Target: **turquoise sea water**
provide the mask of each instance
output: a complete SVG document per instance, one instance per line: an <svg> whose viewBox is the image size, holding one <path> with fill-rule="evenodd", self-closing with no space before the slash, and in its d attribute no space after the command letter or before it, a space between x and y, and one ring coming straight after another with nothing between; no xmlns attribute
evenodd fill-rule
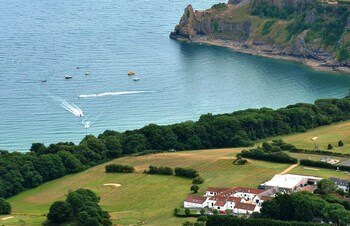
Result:
<svg viewBox="0 0 350 226"><path fill-rule="evenodd" d="M171 1L149 0L110 0L56 1L48 0L28 1L12 0L0 5L0 149L25 151L29 149L32 142L48 143L63 141L77 142L87 134L98 134L107 129L122 131L141 127L150 123L167 124L189 120L197 120L199 115L210 112L215 113L231 112L240 109L263 107L276 108L298 102L310 102L323 97L342 97L347 94L350 84L350 77L315 72L295 63L251 56L233 52L224 48L201 45L191 45L170 40L168 36L178 22L187 4L192 3L195 9L206 9L218 1L212 0L175 0ZM128 71L135 71L140 80L136 82L126 75ZM83 123L91 121L91 128L85 129ZM73 75L71 80L63 79L66 74ZM80 114L79 109L83 111L84 117L74 116ZM78 95L88 95L79 99ZM91 75L84 75L88 71Z"/></svg>

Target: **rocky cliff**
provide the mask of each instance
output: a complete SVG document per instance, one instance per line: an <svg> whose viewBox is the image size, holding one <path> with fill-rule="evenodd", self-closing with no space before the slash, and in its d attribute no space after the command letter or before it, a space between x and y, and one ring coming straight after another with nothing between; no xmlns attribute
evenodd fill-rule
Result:
<svg viewBox="0 0 350 226"><path fill-rule="evenodd" d="M289 59L301 61L315 68L326 70L333 70L350 71L349 57L350 35L350 18L347 7L318 2L314 0L231 0L226 4L220 3L215 5L210 9L202 11L195 11L190 4L185 9L179 23L170 35L173 39L191 42L214 44L229 47L241 52L258 55Z"/></svg>

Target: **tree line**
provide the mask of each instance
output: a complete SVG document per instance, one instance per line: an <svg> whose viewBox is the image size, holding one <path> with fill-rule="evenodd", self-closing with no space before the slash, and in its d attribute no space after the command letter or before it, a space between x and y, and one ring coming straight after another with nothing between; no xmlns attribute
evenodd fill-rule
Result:
<svg viewBox="0 0 350 226"><path fill-rule="evenodd" d="M109 164L105 166L105 169L106 173L116 173L114 172L121 173L133 173L135 171L134 167L126 165L114 164Z"/></svg>
<svg viewBox="0 0 350 226"><path fill-rule="evenodd" d="M307 166L316 167L332 169L338 170L350 171L350 166L340 165L336 165L325 162L320 161L316 161L307 159L301 159L300 161L300 165Z"/></svg>
<svg viewBox="0 0 350 226"><path fill-rule="evenodd" d="M267 108L242 110L231 113L217 115L207 114L202 115L197 122L188 121L171 125L162 126L151 124L139 129L122 132L107 130L97 137L91 135L85 136L78 145L70 142L51 144L47 146L41 143L33 143L28 153L0 151L0 197L9 197L27 189L35 187L47 181L55 179L71 173L75 173L118 157L143 152L147 150L160 150L165 151L173 149L180 150L191 150L247 146L253 145L254 141L265 138L298 132L303 132L309 129L339 121L350 119L350 97L339 99L321 99L312 104L300 103L275 110Z"/></svg>

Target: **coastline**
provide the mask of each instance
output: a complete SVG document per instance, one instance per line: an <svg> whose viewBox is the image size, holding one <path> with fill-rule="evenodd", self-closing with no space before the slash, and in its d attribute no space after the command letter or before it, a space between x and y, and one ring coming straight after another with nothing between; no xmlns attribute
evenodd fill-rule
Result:
<svg viewBox="0 0 350 226"><path fill-rule="evenodd" d="M324 72L328 72L350 76L350 68L342 66L325 64L327 62L321 62L318 60L307 58L303 58L295 56L287 55L282 55L280 51L270 46L266 45L260 46L261 45L244 44L237 42L226 40L212 38L205 36L195 36L190 38L177 36L169 36L173 39L180 41L199 44L204 44L216 46L225 47L237 52L257 56L267 57L275 59L287 60L301 63L306 66L314 70Z"/></svg>

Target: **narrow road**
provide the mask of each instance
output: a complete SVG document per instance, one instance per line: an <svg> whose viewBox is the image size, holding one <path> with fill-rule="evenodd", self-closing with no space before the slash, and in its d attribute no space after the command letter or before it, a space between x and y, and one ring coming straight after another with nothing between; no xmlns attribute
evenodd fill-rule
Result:
<svg viewBox="0 0 350 226"><path fill-rule="evenodd" d="M298 166L298 164L294 164L290 166L286 169L279 173L280 174L285 174L292 170L294 168Z"/></svg>

